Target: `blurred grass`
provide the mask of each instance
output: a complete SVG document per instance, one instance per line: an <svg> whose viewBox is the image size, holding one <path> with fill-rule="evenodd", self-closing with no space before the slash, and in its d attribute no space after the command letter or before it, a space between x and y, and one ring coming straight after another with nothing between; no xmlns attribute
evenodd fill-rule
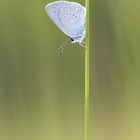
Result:
<svg viewBox="0 0 140 140"><path fill-rule="evenodd" d="M45 13L44 6L51 1L41 0L34 1L30 0L21 1L15 0L11 1L5 0L1 0L0 3L0 139L5 140L39 140L37 139L48 140L76 140L84 138L84 49L77 44L66 48L64 54L60 58L57 48L66 38L64 34L56 27ZM139 6L140 2L137 0L132 1L128 0L106 1L94 1L94 11L90 14L92 19L94 13L94 20L89 21L94 25L94 38L91 42L90 54L90 130L90 140L96 139L97 140L139 140L140 122L139 100L140 98L140 62L139 64L140 56L139 54L140 50L139 45L140 29ZM76 0L84 5L84 1ZM93 134L93 120L94 122L94 137ZM93 66L94 68L94 79L93 76ZM91 32L93 32L93 28L91 27ZM94 81L94 90L92 85ZM93 7L93 3L89 6Z"/></svg>

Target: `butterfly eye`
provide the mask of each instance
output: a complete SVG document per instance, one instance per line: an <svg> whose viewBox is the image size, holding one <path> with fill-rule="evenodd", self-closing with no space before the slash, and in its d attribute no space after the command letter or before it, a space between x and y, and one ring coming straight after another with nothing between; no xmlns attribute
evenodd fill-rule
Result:
<svg viewBox="0 0 140 140"><path fill-rule="evenodd" d="M73 37L72 39L71 37L71 41L74 41Z"/></svg>

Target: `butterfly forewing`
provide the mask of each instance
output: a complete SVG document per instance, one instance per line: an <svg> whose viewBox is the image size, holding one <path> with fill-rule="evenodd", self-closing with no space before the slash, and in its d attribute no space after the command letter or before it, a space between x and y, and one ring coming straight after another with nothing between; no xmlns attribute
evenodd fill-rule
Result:
<svg viewBox="0 0 140 140"><path fill-rule="evenodd" d="M72 2L60 1L61 2L57 1L59 2L54 2L46 6L46 10L48 14L50 17L59 28L67 35L71 37L76 37L80 36L85 28L85 16L86 16L85 12L85 8L81 5L77 3Z"/></svg>
<svg viewBox="0 0 140 140"><path fill-rule="evenodd" d="M60 21L59 14L58 14L60 9L61 9L64 2L59 3L61 2L54 2L52 3L51 3L47 5L46 5L45 9L47 13L54 23L64 32L65 31L61 29L62 25Z"/></svg>

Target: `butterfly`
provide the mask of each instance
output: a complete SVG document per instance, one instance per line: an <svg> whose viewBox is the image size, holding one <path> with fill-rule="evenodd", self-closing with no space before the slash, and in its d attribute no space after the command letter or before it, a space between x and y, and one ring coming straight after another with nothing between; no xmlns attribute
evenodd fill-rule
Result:
<svg viewBox="0 0 140 140"><path fill-rule="evenodd" d="M51 19L58 27L61 31L69 37L67 41L62 44L59 48L60 50L60 54L62 53L66 44L71 43L76 43L78 42L81 46L85 46L85 42L86 24L86 12L85 7L80 4L75 2L61 1L55 1L57 2L53 2L46 5L45 9L48 15Z"/></svg>

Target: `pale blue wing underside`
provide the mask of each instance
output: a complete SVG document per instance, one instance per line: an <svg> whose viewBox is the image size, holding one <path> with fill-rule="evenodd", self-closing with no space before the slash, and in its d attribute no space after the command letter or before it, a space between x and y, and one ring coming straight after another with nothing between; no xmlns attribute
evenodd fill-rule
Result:
<svg viewBox="0 0 140 140"><path fill-rule="evenodd" d="M73 2L62 1L58 1L49 4L45 6L46 11L55 24L67 35L71 37L77 37L84 36L85 34L85 26L86 18L85 7L77 3Z"/></svg>

